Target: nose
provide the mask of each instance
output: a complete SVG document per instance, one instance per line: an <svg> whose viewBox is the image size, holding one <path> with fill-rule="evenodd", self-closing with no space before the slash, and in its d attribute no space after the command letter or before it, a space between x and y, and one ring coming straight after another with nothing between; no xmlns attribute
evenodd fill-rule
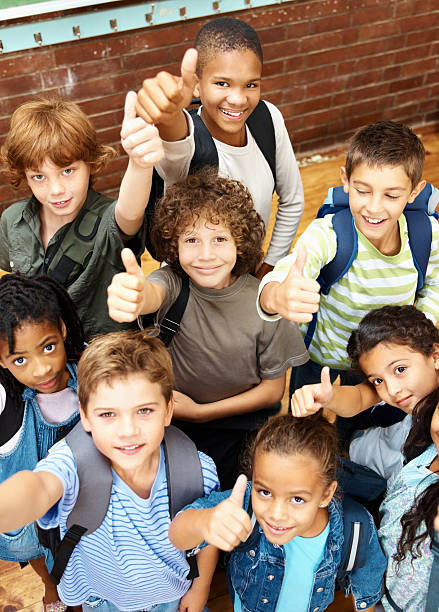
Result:
<svg viewBox="0 0 439 612"><path fill-rule="evenodd" d="M274 523L283 521L287 519L288 517L285 504L282 500L273 500L270 506L270 515L271 519Z"/></svg>
<svg viewBox="0 0 439 612"><path fill-rule="evenodd" d="M245 90L240 87L231 87L228 93L227 99L229 103L236 106L240 106L246 103L247 98L247 94L246 90Z"/></svg>
<svg viewBox="0 0 439 612"><path fill-rule="evenodd" d="M396 378L390 378L390 379L386 381L386 385L389 395L396 398L401 391L401 385L400 381Z"/></svg>
<svg viewBox="0 0 439 612"><path fill-rule="evenodd" d="M63 193L64 191L64 186L61 179L57 177L50 180L50 191L51 195L57 196Z"/></svg>
<svg viewBox="0 0 439 612"><path fill-rule="evenodd" d="M119 421L118 428L118 435L121 437L132 437L138 433L138 425L136 420L134 416L130 415L122 415Z"/></svg>
<svg viewBox="0 0 439 612"><path fill-rule="evenodd" d="M199 258L202 260L208 260L213 259L214 255L212 246L209 241L205 241L200 245Z"/></svg>
<svg viewBox="0 0 439 612"><path fill-rule="evenodd" d="M381 198L379 194L372 194L372 195L368 202L367 208L368 212L373 213L379 212L381 209Z"/></svg>
<svg viewBox="0 0 439 612"><path fill-rule="evenodd" d="M33 375L37 378L41 378L45 376L51 369L50 365L44 357L38 357L33 360Z"/></svg>

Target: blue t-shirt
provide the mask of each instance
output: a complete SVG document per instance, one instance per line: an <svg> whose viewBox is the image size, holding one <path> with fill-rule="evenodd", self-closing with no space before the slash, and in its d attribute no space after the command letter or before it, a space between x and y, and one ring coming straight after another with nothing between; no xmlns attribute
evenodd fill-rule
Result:
<svg viewBox="0 0 439 612"><path fill-rule="evenodd" d="M83 537L74 550L58 586L59 598L69 606L79 605L92 596L108 600L120 610L127 611L149 608L155 604L170 602L180 599L190 587L190 582L186 578L188 567L184 553L173 546L168 537L170 521L164 452L161 446L158 471L148 499L139 498L113 471L113 481L107 514L98 529L89 535ZM66 521L76 501L79 489L79 483L75 460L67 443L63 440L52 448L47 457L38 463L34 471L47 471L57 476L63 484L64 493L59 502L40 519L39 523L44 529L60 525L61 537L66 533ZM205 496L219 487L215 466L212 459L199 452L202 466Z"/></svg>
<svg viewBox="0 0 439 612"><path fill-rule="evenodd" d="M297 536L284 545L285 558L286 564L280 592L276 607L276 612L308 612L314 579L314 574L322 561L327 539L329 534L329 522L321 534L311 538ZM241 601L235 593L234 612L242 612Z"/></svg>

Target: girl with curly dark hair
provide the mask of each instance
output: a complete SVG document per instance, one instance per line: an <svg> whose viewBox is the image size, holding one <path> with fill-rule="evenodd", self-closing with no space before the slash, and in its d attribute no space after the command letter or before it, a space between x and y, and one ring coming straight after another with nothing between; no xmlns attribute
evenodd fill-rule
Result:
<svg viewBox="0 0 439 612"><path fill-rule="evenodd" d="M381 543L388 557L388 564L386 578L386 595L383 601L385 610L396 610L395 604L407 611L422 612L425 608L429 579L433 558L431 547L431 541L434 535L434 524L439 496L439 389L436 389L417 405L413 413L413 424L404 446L404 454L410 461L401 471L389 489L381 508L383 516L379 532Z"/></svg>
<svg viewBox="0 0 439 612"><path fill-rule="evenodd" d="M218 176L215 170L205 169L166 189L165 197L157 205L153 237L158 255L168 264L145 278L133 255L127 249L121 253L127 272L115 276L108 291L109 314L117 321L133 321L139 315L157 312L155 319L159 323L180 292L183 277L189 277L189 298L180 326L169 347L173 363L175 382L175 415L179 426L196 442L198 448L215 459L222 487L230 489L239 470L239 459L244 441L271 415L279 410L287 368L307 361L307 354L298 327L285 321L265 322L259 317L256 308L258 281L253 275L261 259L264 230L263 221L253 207L252 199L246 188L238 181Z"/></svg>

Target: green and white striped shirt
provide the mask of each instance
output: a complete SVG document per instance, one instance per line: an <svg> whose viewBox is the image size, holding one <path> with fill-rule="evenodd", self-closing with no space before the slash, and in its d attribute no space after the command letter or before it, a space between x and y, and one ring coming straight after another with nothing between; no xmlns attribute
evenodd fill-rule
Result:
<svg viewBox="0 0 439 612"><path fill-rule="evenodd" d="M397 305L414 304L416 297L416 289L418 277L409 246L406 218L402 214L398 221L401 240L401 248L399 254L387 256L378 251L362 233L357 230L358 240L358 251L352 265L346 274L330 288L328 295L321 295L316 328L309 350L310 358L317 363L339 369L348 369L350 364L346 349L347 343L351 333L358 325L368 311L387 305ZM336 235L332 227L332 215L327 215L323 218L314 220L298 240L298 244L306 244L307 260L304 273L307 277L316 279L319 275L321 268L334 258L336 251ZM439 225L435 218L430 217L432 226L432 247L424 286L417 296L417 307L427 315L436 323L439 318ZM259 289L259 295L266 283L274 281L282 282L286 277L291 266L295 262L296 248L292 253L280 260L272 271L262 279ZM258 312L263 319L276 320L281 317L275 315L271 316L261 310L258 296ZM307 324L302 324L301 329L304 335L307 329Z"/></svg>

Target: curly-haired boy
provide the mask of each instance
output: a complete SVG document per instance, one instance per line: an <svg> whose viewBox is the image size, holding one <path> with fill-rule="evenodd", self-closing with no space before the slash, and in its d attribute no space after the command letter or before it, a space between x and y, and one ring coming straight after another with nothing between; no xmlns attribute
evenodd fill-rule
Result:
<svg viewBox="0 0 439 612"><path fill-rule="evenodd" d="M145 278L132 253L126 250L121 253L127 272L115 275L108 291L109 314L117 321L133 321L138 315L157 312L156 320L160 321L179 294L183 275L188 274L190 281L189 299L180 326L169 347L175 375L175 417L180 420L179 425L195 442L200 450L210 455L216 462L222 487L230 487L236 478L241 450L246 437L254 431L272 414L278 411L285 384L285 373L289 367L304 363L308 357L297 326L282 320L273 326L259 318L255 305L259 281L252 275L261 261L264 232L263 220L255 210L248 190L238 181L218 176L215 170L206 169L168 188L164 197L158 204L152 237L160 258L168 264Z"/></svg>

